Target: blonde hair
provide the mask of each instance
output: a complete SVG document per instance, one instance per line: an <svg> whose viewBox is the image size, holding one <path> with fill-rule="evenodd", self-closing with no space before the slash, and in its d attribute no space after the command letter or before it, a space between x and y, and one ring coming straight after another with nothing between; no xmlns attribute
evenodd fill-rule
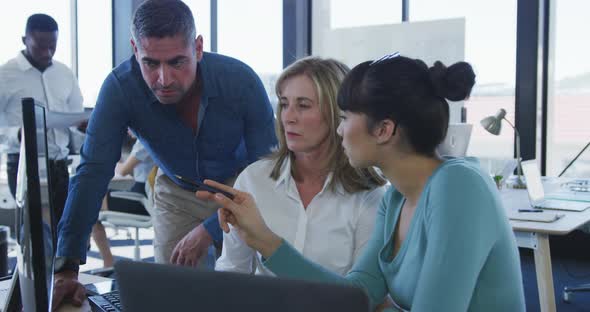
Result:
<svg viewBox="0 0 590 312"><path fill-rule="evenodd" d="M337 93L341 83L349 70L346 65L333 59L323 59L319 57L307 57L299 60L287 67L278 78L275 88L276 95L280 98L281 90L286 81L294 76L304 75L312 81L317 92L320 110L329 127L328 150L328 170L334 174L328 187L333 190L339 182L348 193L371 189L385 184L385 180L372 168L362 169L356 169L351 166L345 154L341 144L341 137L336 133L340 122L340 110L337 104ZM282 165L288 156L292 161L293 154L287 147L284 128L280 119L282 108L279 104L277 110L276 130L279 143L277 150L267 158L274 160L275 164L270 176L274 181L279 178ZM294 162L292 162L291 170L293 175Z"/></svg>

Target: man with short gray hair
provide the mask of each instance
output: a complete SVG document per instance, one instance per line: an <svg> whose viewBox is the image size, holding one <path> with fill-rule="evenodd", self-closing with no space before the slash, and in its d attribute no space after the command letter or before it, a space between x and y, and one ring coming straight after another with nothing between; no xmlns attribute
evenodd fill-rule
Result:
<svg viewBox="0 0 590 312"><path fill-rule="evenodd" d="M195 181L210 179L231 183L241 169L268 153L276 143L273 112L261 82L252 69L236 59L216 54L203 52L203 38L196 35L194 20L189 8L180 0L159 1L149 0L141 4L134 16L131 42L134 52L132 57L115 68L104 82L87 129L87 136L81 151L81 162L76 175L71 180L71 187L59 231L54 292L54 308L65 298L72 298L75 305L85 300L77 277L78 265L85 262L88 236L97 218L101 201L120 155L121 142L129 126L160 168L155 184L154 243L156 261L195 266L212 242L221 242L222 234L217 221L216 207L196 199L193 188L179 180L177 175Z"/></svg>

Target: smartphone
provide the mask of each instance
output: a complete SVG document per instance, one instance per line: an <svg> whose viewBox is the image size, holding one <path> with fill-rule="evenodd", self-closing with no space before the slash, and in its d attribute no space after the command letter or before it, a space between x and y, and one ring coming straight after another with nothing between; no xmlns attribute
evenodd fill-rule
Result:
<svg viewBox="0 0 590 312"><path fill-rule="evenodd" d="M176 178L182 182L186 184L190 185L194 187L193 191L201 190L203 191L207 191L211 193L220 193L232 200L234 199L234 195L227 192L219 189L212 186L210 186L198 181L194 181L183 177L178 175L175 175Z"/></svg>

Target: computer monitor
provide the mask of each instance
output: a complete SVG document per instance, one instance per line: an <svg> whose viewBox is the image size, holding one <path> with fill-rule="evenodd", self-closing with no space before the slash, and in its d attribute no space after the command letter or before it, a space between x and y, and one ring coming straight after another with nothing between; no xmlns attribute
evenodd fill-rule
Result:
<svg viewBox="0 0 590 312"><path fill-rule="evenodd" d="M54 248L56 241L54 230L55 224L49 198L50 192L47 151L47 142L45 120L45 109L41 106L35 104L33 98L23 98L22 103L22 114L23 120L20 156L17 180L17 192L16 196L17 208L16 234L17 242L17 267L23 311L41 311L45 312L50 311L52 293Z"/></svg>
<svg viewBox="0 0 590 312"><path fill-rule="evenodd" d="M258 276L228 272L213 272L178 266L121 260L115 264L115 268L123 311L157 312L162 311L254 311L258 312L277 311L287 312L304 311L309 312L330 311L349 312L347 311L363 312L369 311L369 300L366 293L360 288L332 283L321 283L310 281L286 279L274 277ZM146 281L148 275L150 280Z"/></svg>
<svg viewBox="0 0 590 312"><path fill-rule="evenodd" d="M448 126L447 134L444 140L437 148L437 152L442 156L446 156L461 157L466 156L467 151L469 144L473 126L472 124L460 123L453 123Z"/></svg>

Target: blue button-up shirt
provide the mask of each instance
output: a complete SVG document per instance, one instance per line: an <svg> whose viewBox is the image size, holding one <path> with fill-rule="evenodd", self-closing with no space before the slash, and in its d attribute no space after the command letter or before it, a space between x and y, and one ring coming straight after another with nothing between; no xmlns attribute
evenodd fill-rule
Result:
<svg viewBox="0 0 590 312"><path fill-rule="evenodd" d="M244 167L270 152L276 141L273 112L261 81L251 68L236 59L216 54L205 53L198 65L198 78L204 86L199 109L197 134L181 120L174 106L161 104L144 81L137 61L132 57L113 70L102 85L96 105L89 122L85 141L81 150L81 161L76 174L70 181L69 193L64 212L58 227L59 234L57 255L85 261L88 239L92 226L96 222L101 202L120 156L122 142L128 127L132 129L162 171L177 184L184 187L173 175L178 175L196 180L210 179L224 181L234 176ZM217 220L217 213L205 221L205 227L216 241L222 237Z"/></svg>

